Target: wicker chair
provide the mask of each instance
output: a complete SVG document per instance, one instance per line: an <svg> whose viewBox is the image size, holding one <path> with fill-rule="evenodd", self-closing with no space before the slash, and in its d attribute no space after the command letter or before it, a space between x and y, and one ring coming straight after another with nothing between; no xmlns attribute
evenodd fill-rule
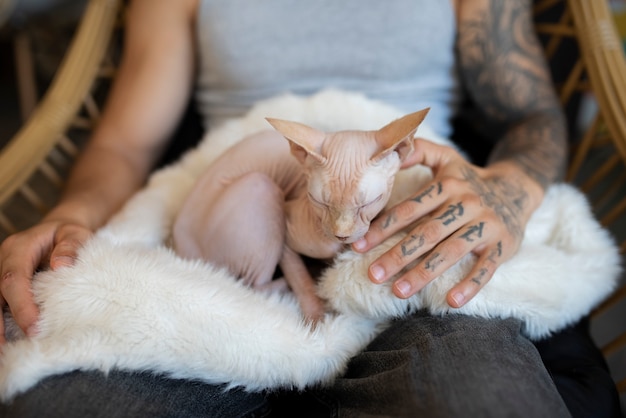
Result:
<svg viewBox="0 0 626 418"><path fill-rule="evenodd" d="M557 23L536 23L537 32L545 38L545 52L549 59L558 53L559 48L567 48L567 41L574 41L580 53L577 59L557 84L562 104L567 109L581 94L594 96L598 109L586 130L573 139L573 149L568 172L568 180L579 186L590 198L595 212L601 223L610 229L620 246L622 254L626 253L626 66L623 47L617 33L607 1L570 0L565 2L557 0L542 0L534 2L537 17L559 3L567 3ZM622 399L622 405L626 404L626 315L626 285L623 279L621 287L592 313L592 331L608 362Z"/></svg>
<svg viewBox="0 0 626 418"><path fill-rule="evenodd" d="M114 39L120 31L122 0L90 0L69 50L52 84L32 115L15 136L0 152L0 240L36 222L55 203L68 169L89 132L98 120L101 98L115 72L117 44ZM564 108L576 110L581 97L592 95L597 103L598 111L586 130L579 135L572 133L573 150L568 178L588 194L598 217L615 235L624 254L626 247L626 61L606 0L535 0L536 29L544 41L546 55L552 62L557 61L560 50L575 47L578 58L560 74L553 74ZM626 299L626 286L622 286L617 292L594 311L592 318L592 332L607 359L624 403L626 396ZM541 17L558 10L558 20L544 21Z"/></svg>

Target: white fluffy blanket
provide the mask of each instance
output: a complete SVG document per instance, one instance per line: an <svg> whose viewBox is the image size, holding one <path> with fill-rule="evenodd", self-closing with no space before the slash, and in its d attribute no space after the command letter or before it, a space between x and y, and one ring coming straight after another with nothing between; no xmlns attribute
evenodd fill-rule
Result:
<svg viewBox="0 0 626 418"><path fill-rule="evenodd" d="M438 315L453 312L497 318L514 317L522 319L525 333L532 339L542 338L580 318L612 291L619 273L619 254L608 234L596 223L583 196L568 184L555 185L548 190L544 202L530 220L520 252L500 268L478 296L456 311L445 303L445 293L461 278L473 260L469 256L409 300L394 298L388 285L373 285L365 273L370 262L399 238L393 239L366 255L345 251L320 279L320 292L336 310L313 330L302 323L296 302L289 296L266 295L247 288L226 272L203 262L182 260L165 246L173 219L183 199L202 170L228 146L250 133L267 128L265 116L296 120L327 130L350 129L376 129L401 115L397 110L355 94L327 91L309 98L286 96L260 103L243 118L235 119L208 133L202 143L176 164L154 174L146 188L135 196L124 209L81 250L79 260L73 267L39 273L34 280L34 293L41 310L40 333L29 340L18 335L3 349L0 361L0 397L6 401L49 375L79 369L97 369L106 372L114 368L160 372L170 376L245 387L250 390L297 387L328 382L343 371L350 357L359 352L384 328L388 320L425 308ZM409 176L412 190L432 174L422 166L398 178L401 187ZM445 144L424 126L417 134Z"/></svg>

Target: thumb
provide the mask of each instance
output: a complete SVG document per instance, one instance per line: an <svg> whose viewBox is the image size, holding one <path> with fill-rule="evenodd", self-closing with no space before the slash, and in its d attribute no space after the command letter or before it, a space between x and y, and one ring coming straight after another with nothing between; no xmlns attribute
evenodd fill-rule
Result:
<svg viewBox="0 0 626 418"><path fill-rule="evenodd" d="M73 242L61 242L54 248L51 254L50 259L50 267L54 270L63 267L71 266L74 264L77 257L77 251L79 247Z"/></svg>
<svg viewBox="0 0 626 418"><path fill-rule="evenodd" d="M452 147L437 144L424 138L416 138L414 144L414 151L404 159L400 168L407 168L417 164L425 165L436 171L440 167L448 163L453 156L456 155L456 151Z"/></svg>
<svg viewBox="0 0 626 418"><path fill-rule="evenodd" d="M74 265L77 258L79 249L83 246L87 239L92 235L91 231L81 228L78 229L66 234L57 242L50 255L50 267L54 270L60 268Z"/></svg>

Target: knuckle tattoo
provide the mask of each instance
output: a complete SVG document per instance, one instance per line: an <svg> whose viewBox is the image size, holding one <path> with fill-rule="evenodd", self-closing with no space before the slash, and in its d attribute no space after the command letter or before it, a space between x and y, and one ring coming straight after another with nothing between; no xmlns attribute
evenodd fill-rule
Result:
<svg viewBox="0 0 626 418"><path fill-rule="evenodd" d="M435 218L442 221L442 224L447 226L463 216L464 212L464 208L462 202L455 204L450 204L443 214Z"/></svg>
<svg viewBox="0 0 626 418"><path fill-rule="evenodd" d="M385 230L389 228L389 227L397 222L397 220L394 212L392 212L387 215L382 223L381 228L383 230Z"/></svg>
<svg viewBox="0 0 626 418"><path fill-rule="evenodd" d="M497 264L496 258L498 258L502 257L502 251L503 253L502 247L502 243L503 242L499 241L496 245L496 247L491 249L488 256L487 255L487 260L493 263L493 264Z"/></svg>
<svg viewBox="0 0 626 418"><path fill-rule="evenodd" d="M405 257L413 255L416 251L424 245L425 241L424 237L421 235L411 234L401 245L402 255Z"/></svg>
<svg viewBox="0 0 626 418"><path fill-rule="evenodd" d="M470 281L480 287L482 287L484 278L488 274L489 270L485 267L482 267L475 276L470 279Z"/></svg>
<svg viewBox="0 0 626 418"><path fill-rule="evenodd" d="M432 273L434 273L438 266L443 263L444 259L439 252L434 252L436 253L431 254L426 260L424 264L424 269Z"/></svg>
<svg viewBox="0 0 626 418"><path fill-rule="evenodd" d="M482 238L485 224L486 223L481 221L477 224L469 226L464 233L460 235L460 239L461 238L468 242L473 242L477 239Z"/></svg>
<svg viewBox="0 0 626 418"><path fill-rule="evenodd" d="M410 200L418 203L422 203L424 199L428 197L432 199L433 197L441 194L443 190L442 182L437 182L436 184L432 184L425 190Z"/></svg>

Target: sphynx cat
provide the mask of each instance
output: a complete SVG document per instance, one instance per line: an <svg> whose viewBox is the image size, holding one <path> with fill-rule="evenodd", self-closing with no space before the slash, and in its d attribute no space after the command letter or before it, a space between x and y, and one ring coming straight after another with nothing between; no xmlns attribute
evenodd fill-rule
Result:
<svg viewBox="0 0 626 418"><path fill-rule="evenodd" d="M175 251L185 258L206 260L228 269L254 288L278 290L288 285L296 297L306 319L315 322L325 314L325 307L315 290L315 282L300 255L323 260L331 259L348 244L353 243L366 233L372 220L387 204L402 161L413 152L413 136L430 109L424 109L396 120L376 131L343 131L327 133L297 122L266 118L275 130L268 130L246 137L223 153L200 177L182 207L173 225L172 238ZM277 264L281 269L285 280L272 280Z"/></svg>

